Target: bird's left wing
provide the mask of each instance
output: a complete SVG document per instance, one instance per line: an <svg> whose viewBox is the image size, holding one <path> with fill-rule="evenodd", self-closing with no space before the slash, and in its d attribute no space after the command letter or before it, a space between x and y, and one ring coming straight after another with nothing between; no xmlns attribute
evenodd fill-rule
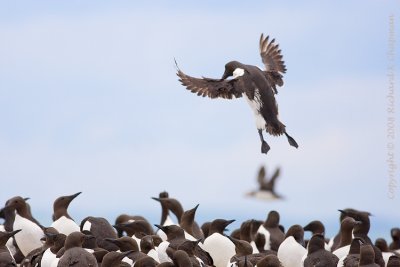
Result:
<svg viewBox="0 0 400 267"><path fill-rule="evenodd" d="M240 98L244 91L240 81L236 79L228 80L215 79L202 77L203 78L197 78L189 76L184 73L178 68L177 76L179 77L179 81L189 90L193 93L195 93L200 96L214 98L226 98L224 99Z"/></svg>
<svg viewBox="0 0 400 267"><path fill-rule="evenodd" d="M282 58L281 51L279 48L279 45L275 43L275 38L270 41L269 40L269 36L268 36L264 38L263 33L260 38L259 47L260 51L260 55L267 71L272 71L276 72L285 73L286 71L286 67Z"/></svg>

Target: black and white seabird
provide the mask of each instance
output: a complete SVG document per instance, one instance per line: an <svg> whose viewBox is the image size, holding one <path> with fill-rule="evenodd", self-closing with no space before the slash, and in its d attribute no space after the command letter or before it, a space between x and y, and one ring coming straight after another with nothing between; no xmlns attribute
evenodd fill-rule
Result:
<svg viewBox="0 0 400 267"><path fill-rule="evenodd" d="M78 232L72 232L66 239L64 249L65 247L65 251L60 259L57 266L60 267L67 267L71 266L82 267L96 267L98 266L96 258L90 253L81 247L85 238L85 234Z"/></svg>
<svg viewBox="0 0 400 267"><path fill-rule="evenodd" d="M280 168L278 167L270 178L267 178L265 166L261 166L258 172L257 177L257 181L259 186L258 190L252 191L246 194L248 196L254 197L258 199L266 200L270 200L283 199L283 197L277 193L276 194L275 188L275 184L276 180L280 175Z"/></svg>
<svg viewBox="0 0 400 267"><path fill-rule="evenodd" d="M80 227L78 225L71 217L68 213L68 208L70 204L77 196L81 194L81 192L72 195L66 196L62 196L58 198L54 201L53 208L53 217L52 215L53 223L50 225L59 231L59 232L64 234L68 236L71 233L76 231L80 231Z"/></svg>
<svg viewBox="0 0 400 267"><path fill-rule="evenodd" d="M13 224L13 230L21 229L21 232L18 232L14 237L15 240L23 255L26 256L35 249L42 247L43 244L40 238L44 237L44 233L40 225L36 223L37 221L33 219L32 215L24 198L18 196L10 199L6 202L6 207L12 209L15 213L15 218Z"/></svg>
<svg viewBox="0 0 400 267"><path fill-rule="evenodd" d="M296 141L286 132L286 127L278 118L278 109L275 97L277 93L277 86L283 86L282 76L286 71L286 67L282 58L281 51L278 44L275 43L275 39L269 41L269 35L265 39L262 33L259 44L260 54L265 67L264 71L255 66L243 64L237 61L228 62L225 66L225 71L221 79L204 78L195 78L185 74L178 68L177 74L181 83L190 91L204 97L229 99L243 97L247 100L255 115L256 125L262 143L261 152L266 154L271 148L264 139L263 134L263 130L274 136L278 136L285 134L291 146L298 147ZM229 80L226 79L231 76L234 77Z"/></svg>
<svg viewBox="0 0 400 267"><path fill-rule="evenodd" d="M307 255L305 258L303 266L306 267L320 266L329 267L336 267L339 260L337 256L333 254L329 251L325 250L325 239L323 234L316 234L311 237L311 238L309 242Z"/></svg>
<svg viewBox="0 0 400 267"><path fill-rule="evenodd" d="M17 266L17 265L13 256L6 245L8 240L16 234L22 230L16 230L11 232L6 232L0 231L0 266Z"/></svg>

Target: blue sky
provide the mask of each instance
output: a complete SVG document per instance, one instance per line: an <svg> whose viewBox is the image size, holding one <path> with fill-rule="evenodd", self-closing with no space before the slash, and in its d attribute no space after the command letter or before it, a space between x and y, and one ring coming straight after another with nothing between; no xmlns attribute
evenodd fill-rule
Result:
<svg viewBox="0 0 400 267"><path fill-rule="evenodd" d="M270 209L280 210L283 223L288 227L294 223L304 224L318 218L328 225L328 234L336 233L338 208L354 207L374 213L372 229L374 235L388 235L390 227L398 226L400 191L397 187L395 200L387 199L388 183L386 156L386 110L389 16L394 14L397 37L399 15L397 1L314 1L298 2L254 1L250 2L214 1L189 2L185 1L162 1L137 3L133 1L0 1L0 163L0 176L3 183L0 202L16 195L29 196L34 213L45 224L50 222L53 200L59 196L84 191L71 205L71 213L78 221L87 215L103 216L112 219L120 213L143 214L155 222L159 220L159 205L149 198L165 190L181 201L187 210L200 202L198 213L200 221L221 217L242 220L249 218L264 218ZM267 156L260 154L260 145L251 110L243 99L229 101L204 99L188 92L177 81L173 59L176 58L181 69L194 76L221 77L226 62L234 59L250 64L262 66L258 51L258 39L262 32L275 38L280 45L288 71L285 77L285 84L277 96L281 119L300 146L298 151L289 146L285 138L268 137L271 150ZM276 189L288 199L283 202L266 203L244 198L244 193L256 188L255 175L260 164L266 164L269 171L280 165L283 173ZM400 144L397 138L397 159Z"/></svg>

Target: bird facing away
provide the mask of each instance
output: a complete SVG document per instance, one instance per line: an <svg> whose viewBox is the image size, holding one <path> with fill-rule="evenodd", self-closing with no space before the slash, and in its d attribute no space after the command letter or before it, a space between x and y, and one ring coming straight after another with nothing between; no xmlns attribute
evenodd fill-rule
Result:
<svg viewBox="0 0 400 267"><path fill-rule="evenodd" d="M280 168L278 167L275 171L273 175L268 179L266 175L266 170L264 166L261 166L258 172L257 179L258 184L259 186L258 190L252 191L247 193L246 195L252 197L254 197L258 199L266 200L270 200L283 199L283 197L275 192L275 184L276 180L280 175Z"/></svg>
<svg viewBox="0 0 400 267"><path fill-rule="evenodd" d="M265 66L265 71L253 65L248 65L235 61L228 62L225 66L225 71L221 79L205 78L195 78L185 74L178 68L179 81L190 91L200 96L214 98L223 98L228 99L244 97L247 101L254 113L256 124L261 142L261 152L266 154L271 148L264 139L263 134L263 130L274 136L278 136L285 134L290 145L298 148L298 143L286 132L286 127L278 118L278 109L275 97L277 93L277 86L283 86L282 76L286 71L286 67L282 58L281 51L278 44L275 43L275 39L269 41L269 35L265 39L262 33L259 44L260 55ZM233 79L226 79L232 75Z"/></svg>

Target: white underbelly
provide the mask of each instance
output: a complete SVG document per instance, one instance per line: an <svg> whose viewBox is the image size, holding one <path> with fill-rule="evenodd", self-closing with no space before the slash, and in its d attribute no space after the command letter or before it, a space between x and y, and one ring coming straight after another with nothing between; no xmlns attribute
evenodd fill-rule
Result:
<svg viewBox="0 0 400 267"><path fill-rule="evenodd" d="M249 99L246 94L243 94L246 100L251 108L253 112L255 117L255 121L257 129L262 129L263 131L266 127L266 122L260 112L261 107L258 90L256 90L255 93L254 99L252 100Z"/></svg>

